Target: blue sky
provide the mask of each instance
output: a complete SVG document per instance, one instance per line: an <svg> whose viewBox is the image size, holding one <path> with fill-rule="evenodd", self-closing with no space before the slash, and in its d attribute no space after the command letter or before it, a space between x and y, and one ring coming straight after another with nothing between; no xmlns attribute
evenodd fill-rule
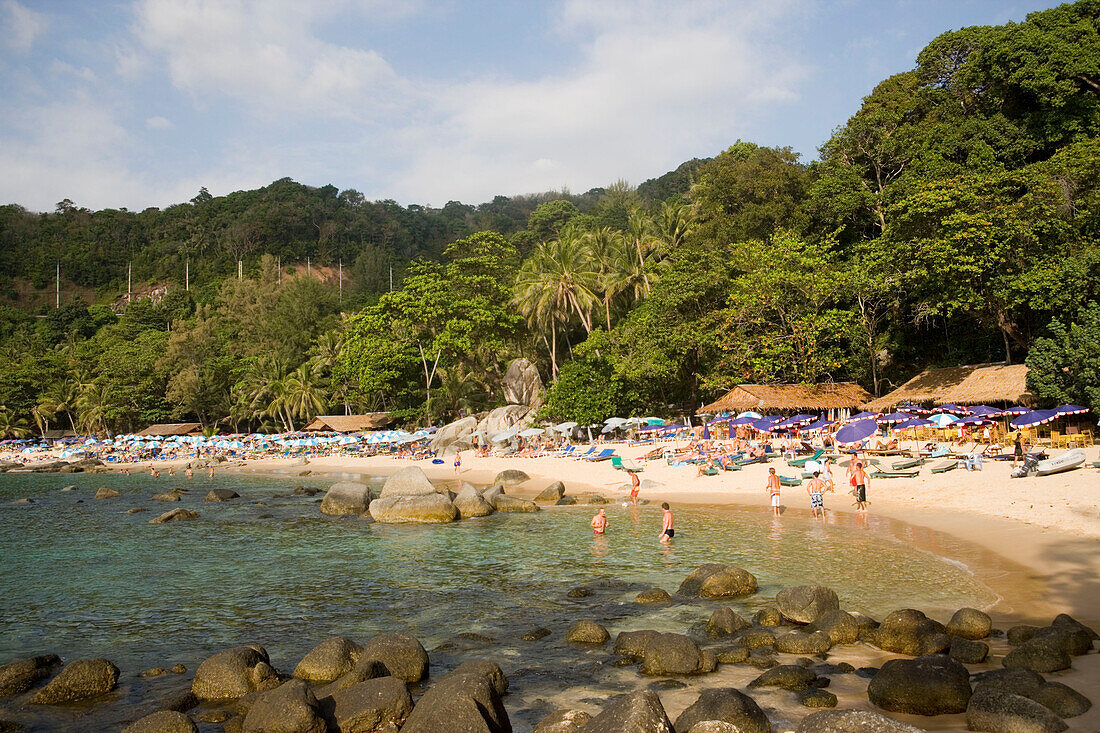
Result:
<svg viewBox="0 0 1100 733"><path fill-rule="evenodd" d="M569 188L577 193L621 179L637 184L694 157L713 156L738 139L793 147L809 161L832 130L857 110L861 100L883 77L911 68L920 49L941 31L1017 20L1057 2L1001 0L572 0L481 2L398 0L143 0L108 2L0 0L0 201L48 211L64 197L90 208L163 206L188 200L204 185L217 196L287 177L309 184L358 189L371 198L440 206L453 199L476 204L496 196Z"/></svg>

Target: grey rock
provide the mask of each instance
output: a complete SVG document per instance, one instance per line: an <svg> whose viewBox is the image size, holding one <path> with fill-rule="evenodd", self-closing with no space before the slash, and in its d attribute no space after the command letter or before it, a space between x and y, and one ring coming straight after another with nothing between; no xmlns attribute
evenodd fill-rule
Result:
<svg viewBox="0 0 1100 733"><path fill-rule="evenodd" d="M830 650L832 646L829 636L823 632L804 633L797 630L776 636L775 641L775 647L778 652L796 654L821 654Z"/></svg>
<svg viewBox="0 0 1100 733"><path fill-rule="evenodd" d="M436 490L419 466L408 466L387 478L380 493L380 498L407 497L425 496L435 494Z"/></svg>
<svg viewBox="0 0 1100 733"><path fill-rule="evenodd" d="M475 416L467 416L442 427L433 436L430 444L432 449L439 453L458 441L470 446L469 438L477 430L478 420Z"/></svg>
<svg viewBox="0 0 1100 733"><path fill-rule="evenodd" d="M980 640L988 637L992 629L992 621L989 615L979 610L971 608L961 608L953 614L946 627L946 632L950 635L969 640Z"/></svg>
<svg viewBox="0 0 1100 733"><path fill-rule="evenodd" d="M972 693L968 672L962 664L944 655L936 654L910 659L894 659L886 662L871 681L867 692L871 702L884 710L930 716L965 712Z"/></svg>
<svg viewBox="0 0 1100 733"><path fill-rule="evenodd" d="M1056 616L1051 625L1055 627L1060 627L1067 626L1081 629L1088 633L1092 640L1100 639L1100 634L1091 628L1083 624L1067 614L1062 613Z"/></svg>
<svg viewBox="0 0 1100 733"><path fill-rule="evenodd" d="M922 729L889 718L876 712L856 710L823 710L806 716L799 725L795 733L925 733Z"/></svg>
<svg viewBox="0 0 1100 733"><path fill-rule="evenodd" d="M1050 641L1060 645L1070 656L1078 656L1086 654L1091 650L1093 640L1089 630L1085 627L1078 627L1067 625L1045 627L1037 630L1030 641L1032 642L1041 641L1045 642Z"/></svg>
<svg viewBox="0 0 1100 733"><path fill-rule="evenodd" d="M660 632L652 630L640 630L634 631L620 632L617 636L612 650L617 654L638 658L644 657L646 648L651 641L659 636Z"/></svg>
<svg viewBox="0 0 1100 733"><path fill-rule="evenodd" d="M539 511L539 508L534 502L516 497L510 496L502 493L493 499L492 506L496 511L504 513L529 513Z"/></svg>
<svg viewBox="0 0 1100 733"><path fill-rule="evenodd" d="M54 704L74 702L106 694L116 688L120 670L111 662L102 658L91 658L74 661L64 666L58 674L31 698L31 704Z"/></svg>
<svg viewBox="0 0 1100 733"><path fill-rule="evenodd" d="M121 733L197 733L197 728L194 722L186 715L181 712L170 710L163 710L146 716L125 727Z"/></svg>
<svg viewBox="0 0 1100 733"><path fill-rule="evenodd" d="M533 500L538 503L554 503L560 500L565 494L565 485L560 481L555 481L538 494Z"/></svg>
<svg viewBox="0 0 1100 733"><path fill-rule="evenodd" d="M389 725L393 731L403 724L413 709L413 702L406 683L393 677L386 676L364 681L319 700L319 706L325 718L334 722L339 733L376 733L386 730Z"/></svg>
<svg viewBox="0 0 1100 733"><path fill-rule="evenodd" d="M567 641L574 643L589 644L604 644L609 640L610 636L606 628L594 621L590 620L582 620L575 623L567 632L565 637Z"/></svg>
<svg viewBox="0 0 1100 733"><path fill-rule="evenodd" d="M200 518L200 514L196 512L182 508L177 508L168 511L149 521L150 524L157 524L182 521L192 521Z"/></svg>
<svg viewBox="0 0 1100 733"><path fill-rule="evenodd" d="M912 609L903 609L889 614L878 628L867 634L867 641L883 650L914 656L941 653L950 646L950 638L946 635L944 626L929 618L922 612Z"/></svg>
<svg viewBox="0 0 1100 733"><path fill-rule="evenodd" d="M813 686L818 679L815 673L807 668L796 665L779 665L764 672L748 684L749 689L761 687L776 687L794 691L803 690Z"/></svg>
<svg viewBox="0 0 1100 733"><path fill-rule="evenodd" d="M148 511L148 509L144 507L134 507L127 510L126 513L131 514L142 513Z"/></svg>
<svg viewBox="0 0 1100 733"><path fill-rule="evenodd" d="M401 729L403 733L436 733L440 731L463 731L491 733L511 733L511 724L496 687L488 676L467 670L455 670L431 687L419 700Z"/></svg>
<svg viewBox="0 0 1100 733"><path fill-rule="evenodd" d="M683 732L693 730L702 723L708 721L718 721L731 724L738 733L771 733L771 726L767 717L753 698L731 688L709 688L703 690L695 701L676 719L675 730Z"/></svg>
<svg viewBox="0 0 1100 733"><path fill-rule="evenodd" d="M181 494L174 491L155 494L150 499L154 501L169 502L177 502L181 501Z"/></svg>
<svg viewBox="0 0 1100 733"><path fill-rule="evenodd" d="M720 598L739 597L755 593L757 589L757 579L750 573L740 568L716 563L702 565L685 578L678 590L678 594L689 597Z"/></svg>
<svg viewBox="0 0 1100 733"><path fill-rule="evenodd" d="M694 641L686 635L670 633L662 633L650 638L645 647L642 668L643 673L651 676L704 674L713 671L718 661L712 653L702 651Z"/></svg>
<svg viewBox="0 0 1100 733"><path fill-rule="evenodd" d="M706 626L707 632L714 637L727 636L748 628L752 625L730 607L720 607L711 614Z"/></svg>
<svg viewBox="0 0 1100 733"><path fill-rule="evenodd" d="M293 672L294 677L317 683L328 683L336 680L352 670L363 648L352 640L345 637L337 636L322 641L303 657Z"/></svg>
<svg viewBox="0 0 1100 733"><path fill-rule="evenodd" d="M534 726L534 733L578 733L584 725L592 719L591 715L585 711L568 709L563 709L553 712L542 719Z"/></svg>
<svg viewBox="0 0 1100 733"><path fill-rule="evenodd" d="M486 489L481 493L484 500L492 505L497 497L504 494L504 488L499 485L492 485Z"/></svg>
<svg viewBox="0 0 1100 733"><path fill-rule="evenodd" d="M543 385L537 367L525 358L518 358L511 362L502 380L502 389L505 400L510 404L530 406L536 408L541 406Z"/></svg>
<svg viewBox="0 0 1100 733"><path fill-rule="evenodd" d="M467 518L487 516L494 513L494 509L472 485L465 484L453 501L453 504L463 519Z"/></svg>
<svg viewBox="0 0 1100 733"><path fill-rule="evenodd" d="M357 666L367 665L375 661L380 662L391 675L408 682L416 682L427 676L429 669L429 661L427 653L418 640L409 635L397 633L389 633L376 636L363 646Z"/></svg>
<svg viewBox="0 0 1100 733"><path fill-rule="evenodd" d="M542 627L537 627L526 631L521 634L520 638L524 641L532 642L540 640L552 634L552 630Z"/></svg>
<svg viewBox="0 0 1100 733"><path fill-rule="evenodd" d="M1011 669L999 669L980 673L974 676L975 691L979 688L988 687L1028 697L1045 683L1044 677L1036 672L1023 668L1015 668Z"/></svg>
<svg viewBox="0 0 1100 733"><path fill-rule="evenodd" d="M433 491L431 494L413 495L384 496L371 502L369 508L370 514L375 521L386 523L448 523L459 519L459 512L447 497Z"/></svg>
<svg viewBox="0 0 1100 733"><path fill-rule="evenodd" d="M236 492L230 489L213 489L208 492L204 498L204 502L225 502L235 498L239 498L240 495Z"/></svg>
<svg viewBox="0 0 1100 733"><path fill-rule="evenodd" d="M509 686L508 680L498 664L490 660L480 659L465 662L457 667L451 674L461 675L466 674L473 674L488 679L498 695L503 696L507 693Z"/></svg>
<svg viewBox="0 0 1100 733"><path fill-rule="evenodd" d="M808 688L797 692L799 701L803 706L811 708L835 708L838 702L838 698L834 694L823 689L815 688Z"/></svg>
<svg viewBox="0 0 1100 733"><path fill-rule="evenodd" d="M253 692L271 689L278 684L278 674L270 665L267 653L260 645L247 645L230 649L216 654L203 661L196 670L191 690L199 699L214 701L236 699Z"/></svg>
<svg viewBox="0 0 1100 733"><path fill-rule="evenodd" d="M323 498L319 507L322 514L333 516L364 516L368 514L370 505L373 499L372 491L367 485L357 482L340 482L331 486Z"/></svg>
<svg viewBox="0 0 1100 733"><path fill-rule="evenodd" d="M691 727L687 733L740 733L739 729L734 724L723 721L710 720L700 722Z"/></svg>
<svg viewBox="0 0 1100 733"><path fill-rule="evenodd" d="M656 692L649 690L643 690L610 698L603 706L598 714L590 720L580 729L581 733L675 733Z"/></svg>
<svg viewBox="0 0 1100 733"><path fill-rule="evenodd" d="M320 712L318 701L313 692L305 681L298 679L291 679L277 688L263 693L255 701L244 718L242 733L326 733L327 725Z"/></svg>
<svg viewBox="0 0 1100 733"><path fill-rule="evenodd" d="M1043 705L1061 718L1072 718L1083 714L1092 708L1091 700L1072 688L1062 683L1054 681L1050 681L1043 684L1031 693L1025 696Z"/></svg>
<svg viewBox="0 0 1100 733"><path fill-rule="evenodd" d="M639 604L658 604L671 602L672 598L668 592L661 588L653 587L640 592L636 595L634 601Z"/></svg>
<svg viewBox="0 0 1100 733"><path fill-rule="evenodd" d="M31 657L16 661L0 666L0 696L8 696L20 694L30 689L38 682L50 676L61 666L61 659L56 654L49 654Z"/></svg>
<svg viewBox="0 0 1100 733"><path fill-rule="evenodd" d="M497 474L492 483L507 488L519 485L530 480L530 476L523 471L514 469L506 469Z"/></svg>
<svg viewBox="0 0 1100 733"><path fill-rule="evenodd" d="M981 689L971 697L966 712L968 730L983 731L990 733L1059 733L1068 727L1061 719L1043 705L1022 696L994 689Z"/></svg>
<svg viewBox="0 0 1100 733"><path fill-rule="evenodd" d="M1002 661L1003 666L1007 668L1024 668L1040 673L1047 673L1070 668L1072 662L1070 654L1059 639L1052 638L1042 639L1032 638L1016 647L1005 656Z"/></svg>
<svg viewBox="0 0 1100 733"><path fill-rule="evenodd" d="M974 641L959 637L953 637L949 649L949 655L956 660L965 664L978 664L982 662L987 658L989 651L989 646L985 642L979 641Z"/></svg>
<svg viewBox="0 0 1100 733"><path fill-rule="evenodd" d="M113 498L121 496L120 492L114 490L106 487L98 489L94 497L96 499L102 499Z"/></svg>
<svg viewBox="0 0 1100 733"><path fill-rule="evenodd" d="M797 623L813 623L819 618L829 613L839 610L839 599L835 591L830 588L819 585L805 585L783 589L776 595L776 603L782 615L786 618Z"/></svg>
<svg viewBox="0 0 1100 733"><path fill-rule="evenodd" d="M557 503L561 504L571 498L573 499L573 504L582 505L588 505L595 506L606 505L610 503L606 497L598 493L592 492L582 492L573 497L565 497Z"/></svg>
<svg viewBox="0 0 1100 733"><path fill-rule="evenodd" d="M67 485L69 486L62 487L59 491L65 492L77 490L79 488L75 485Z"/></svg>
<svg viewBox="0 0 1100 733"><path fill-rule="evenodd" d="M770 626L774 627L779 626L783 623L783 618L777 606L773 604L769 604L754 613L752 619L753 625L762 626Z"/></svg>
<svg viewBox="0 0 1100 733"><path fill-rule="evenodd" d="M1022 624L1010 628L1007 632L1007 641L1010 646L1018 646L1031 639L1040 627L1030 625Z"/></svg>
<svg viewBox="0 0 1100 733"><path fill-rule="evenodd" d="M860 638L861 628L857 619L847 612L838 609L821 616L806 628L807 631L820 631L826 633L833 644L855 644Z"/></svg>
<svg viewBox="0 0 1100 733"><path fill-rule="evenodd" d="M774 646L776 638L774 633L767 629L761 628L750 628L736 635L735 639L738 644L745 646L751 650L756 649Z"/></svg>

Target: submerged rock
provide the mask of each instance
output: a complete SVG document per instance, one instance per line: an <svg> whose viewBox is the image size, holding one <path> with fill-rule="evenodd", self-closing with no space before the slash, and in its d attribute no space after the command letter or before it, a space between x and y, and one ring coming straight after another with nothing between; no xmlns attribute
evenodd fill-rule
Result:
<svg viewBox="0 0 1100 733"><path fill-rule="evenodd" d="M213 489L208 492L204 498L204 502L225 502L235 498L239 498L240 496L237 492L230 489Z"/></svg>
<svg viewBox="0 0 1100 733"><path fill-rule="evenodd" d="M839 600L836 592L830 588L819 585L805 585L783 589L776 595L776 603L780 612L785 618L798 623L812 623L825 615L839 610Z"/></svg>
<svg viewBox="0 0 1100 733"><path fill-rule="evenodd" d="M637 594L634 599L635 603L642 604L658 604L671 602L672 598L668 592L660 588L654 587L642 591Z"/></svg>
<svg viewBox="0 0 1100 733"><path fill-rule="evenodd" d="M704 564L687 576L678 589L678 594L689 597L722 598L745 596L757 592L757 580L750 572L728 565L714 563Z"/></svg>
<svg viewBox="0 0 1100 733"><path fill-rule="evenodd" d="M73 661L63 667L60 673L30 699L31 704L55 704L79 701L105 694L116 688L120 672L118 668L108 660L101 658L92 658Z"/></svg>
<svg viewBox="0 0 1100 733"><path fill-rule="evenodd" d="M200 514L196 512L181 508L177 508L168 511L148 522L152 524L158 524L170 522L185 521L194 520L200 518Z"/></svg>
<svg viewBox="0 0 1100 733"><path fill-rule="evenodd" d="M113 498L121 496L120 492L114 490L106 487L98 489L94 497L96 499L102 499Z"/></svg>
<svg viewBox="0 0 1100 733"><path fill-rule="evenodd" d="M354 482L340 482L331 486L320 503L320 513L331 516L363 516L368 514L373 495L370 488L365 484Z"/></svg>
<svg viewBox="0 0 1100 733"><path fill-rule="evenodd" d="M54 654L49 654L31 657L16 661L0 666L0 696L8 696L20 694L32 688L37 682L50 676L61 664L60 658Z"/></svg>
<svg viewBox="0 0 1100 733"><path fill-rule="evenodd" d="M609 640L610 636L606 628L594 621L590 620L581 620L574 624L567 632L565 637L567 641L575 643L588 644L604 644Z"/></svg>

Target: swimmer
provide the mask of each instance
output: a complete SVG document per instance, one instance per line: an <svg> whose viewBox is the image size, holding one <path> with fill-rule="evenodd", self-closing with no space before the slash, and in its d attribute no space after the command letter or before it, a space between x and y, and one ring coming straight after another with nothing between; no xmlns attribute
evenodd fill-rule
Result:
<svg viewBox="0 0 1100 733"><path fill-rule="evenodd" d="M597 513L593 518L590 523L595 536L603 535L608 525L608 521L604 509L600 508Z"/></svg>
<svg viewBox="0 0 1100 733"><path fill-rule="evenodd" d="M675 533L673 526L673 515L667 502L660 504L663 511L662 530L659 541L663 544L667 544L674 537Z"/></svg>

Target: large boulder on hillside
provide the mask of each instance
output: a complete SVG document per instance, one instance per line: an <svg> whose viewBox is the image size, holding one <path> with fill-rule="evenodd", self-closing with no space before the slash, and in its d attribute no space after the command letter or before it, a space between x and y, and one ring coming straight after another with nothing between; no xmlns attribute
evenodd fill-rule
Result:
<svg viewBox="0 0 1100 733"><path fill-rule="evenodd" d="M712 652L700 650L696 642L686 635L673 633L661 633L649 639L644 648L642 668L643 673L651 676L704 674L714 671L718 661Z"/></svg>
<svg viewBox="0 0 1100 733"><path fill-rule="evenodd" d="M645 690L611 697L603 706L598 714L590 720L580 729L580 733L668 733L674 733L673 727L655 691Z"/></svg>
<svg viewBox="0 0 1100 733"><path fill-rule="evenodd" d="M1061 719L1045 706L1025 697L1004 691L986 688L978 691L971 697L966 712L967 726L970 731L982 731L990 733L1060 733L1068 727Z"/></svg>
<svg viewBox="0 0 1100 733"><path fill-rule="evenodd" d="M740 568L722 564L712 563L702 565L687 576L676 592L680 595L690 597L719 598L738 597L753 594L757 589L757 579L750 573Z"/></svg>
<svg viewBox="0 0 1100 733"><path fill-rule="evenodd" d="M495 510L491 504L485 500L481 494L471 484L464 484L452 503L462 518L480 517L492 514Z"/></svg>
<svg viewBox="0 0 1100 733"><path fill-rule="evenodd" d="M793 622L808 624L814 622L819 618L840 609L837 593L830 588L819 585L802 585L781 590L776 597L776 603L782 615Z"/></svg>
<svg viewBox="0 0 1100 733"><path fill-rule="evenodd" d="M498 433L514 428L522 430L530 426L530 418L535 412L530 406L513 404L495 408L478 422L477 431L484 431L484 435L489 438Z"/></svg>
<svg viewBox="0 0 1100 733"><path fill-rule="evenodd" d="M341 516L345 515L362 516L369 514L369 506L373 496L371 489L365 484L354 482L342 482L332 485L322 500L320 507L321 513L331 516Z"/></svg>
<svg viewBox="0 0 1100 733"><path fill-rule="evenodd" d="M446 523L456 521L460 516L459 512L448 497L434 492L421 495L383 497L370 502L369 513L375 521L385 523Z"/></svg>
<svg viewBox="0 0 1100 733"><path fill-rule="evenodd" d="M751 697L731 688L710 688L702 691L696 701L681 713L675 724L675 730L686 732L705 721L720 721L732 724L738 733L771 733L771 725L765 713Z"/></svg>
<svg viewBox="0 0 1100 733"><path fill-rule="evenodd" d="M796 729L796 733L925 733L922 729L887 717L877 712L858 710L825 710L812 713L804 718Z"/></svg>
<svg viewBox="0 0 1100 733"><path fill-rule="evenodd" d="M537 367L526 359L520 358L512 361L507 370L502 381L503 394L506 401L511 404L528 406L536 408L541 407L543 385Z"/></svg>
<svg viewBox="0 0 1100 733"><path fill-rule="evenodd" d="M871 681L868 688L868 697L873 704L887 711L929 716L965 712L972 693L968 671L961 663L945 655L935 654L912 659L895 659L887 661Z"/></svg>
<svg viewBox="0 0 1100 733"><path fill-rule="evenodd" d="M380 662L392 676L407 682L416 682L427 676L429 669L429 658L424 648L417 639L409 635L398 633L388 633L375 636L363 646L356 666L368 665L373 662Z"/></svg>
<svg viewBox="0 0 1100 733"><path fill-rule="evenodd" d="M327 733L327 724L321 714L320 707L313 691L305 681L298 679L291 679L277 688L263 693L254 701L243 721L242 733Z"/></svg>
<svg viewBox="0 0 1100 733"><path fill-rule="evenodd" d="M516 486L530 480L530 476L522 470L512 469L506 469L498 473L492 482L492 484L501 486L505 488Z"/></svg>
<svg viewBox="0 0 1100 733"><path fill-rule="evenodd" d="M255 691L271 689L278 684L278 674L270 665L267 651L259 645L248 645L234 648L218 653L204 660L196 670L191 690L199 699L212 701L236 699Z"/></svg>
<svg viewBox="0 0 1100 733"><path fill-rule="evenodd" d="M105 694L116 688L120 672L118 668L108 660L101 658L75 660L64 666L58 674L31 698L31 704L54 704L74 702Z"/></svg>
<svg viewBox="0 0 1100 733"><path fill-rule="evenodd" d="M172 710L162 710L146 716L123 728L122 733L197 733L197 725L184 713Z"/></svg>
<svg viewBox="0 0 1100 733"><path fill-rule="evenodd" d="M335 729L345 733L371 733L378 731L394 730L403 724L413 709L413 703L406 682L387 676L379 678L367 680L318 700L323 716L335 723Z"/></svg>
<svg viewBox="0 0 1100 733"><path fill-rule="evenodd" d="M387 478L380 493L380 498L423 496L437 493L436 489L431 483L422 469L414 465L405 468Z"/></svg>
<svg viewBox="0 0 1100 733"><path fill-rule="evenodd" d="M461 442L467 445L472 445L471 436L477 430L478 420L475 416L468 416L455 421L442 427L434 434L430 443L430 448L439 455L446 448L457 442Z"/></svg>
<svg viewBox="0 0 1100 733"><path fill-rule="evenodd" d="M946 634L969 640L980 640L986 638L992 632L992 620L989 615L979 610L971 608L961 608L953 614L946 627Z"/></svg>
<svg viewBox="0 0 1100 733"><path fill-rule="evenodd" d="M0 666L0 697L20 694L32 688L37 682L50 676L61 666L61 659L56 654L48 654L31 657L16 661Z"/></svg>
<svg viewBox="0 0 1100 733"><path fill-rule="evenodd" d="M294 677L317 683L330 683L352 670L361 653L362 647L353 640L340 636L335 636L321 642L303 657L293 672Z"/></svg>
<svg viewBox="0 0 1100 733"><path fill-rule="evenodd" d="M883 620L879 627L867 634L867 641L883 650L913 656L918 656L941 653L949 647L950 641L943 625L927 617L923 612L912 609L904 609L892 612Z"/></svg>
<svg viewBox="0 0 1100 733"><path fill-rule="evenodd" d="M499 687L488 674L478 670L466 668L453 671L431 686L417 702L401 729L402 733L436 733L440 731L465 731L491 733L511 733L511 724L498 691Z"/></svg>

